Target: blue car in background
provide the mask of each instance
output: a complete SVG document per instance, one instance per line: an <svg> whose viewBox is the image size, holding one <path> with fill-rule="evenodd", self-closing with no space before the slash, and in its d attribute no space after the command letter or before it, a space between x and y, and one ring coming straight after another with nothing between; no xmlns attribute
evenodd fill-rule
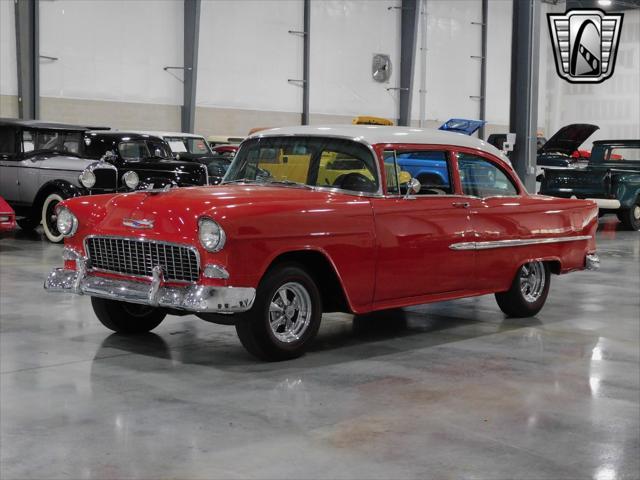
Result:
<svg viewBox="0 0 640 480"><path fill-rule="evenodd" d="M397 161L402 170L410 173L412 177L417 179L424 187L449 187L450 183L445 154L441 151L423 151L421 152L406 152L397 154ZM487 122L479 120L457 119L449 119L438 129L448 131L471 135Z"/></svg>

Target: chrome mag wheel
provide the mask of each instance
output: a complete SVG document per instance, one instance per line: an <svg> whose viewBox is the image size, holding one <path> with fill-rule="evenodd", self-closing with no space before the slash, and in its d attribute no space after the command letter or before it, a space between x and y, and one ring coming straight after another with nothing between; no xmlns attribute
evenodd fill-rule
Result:
<svg viewBox="0 0 640 480"><path fill-rule="evenodd" d="M527 302L532 303L536 302L541 296L544 291L545 283L545 270L542 262L531 262L522 266L520 272L520 287L522 295Z"/></svg>
<svg viewBox="0 0 640 480"><path fill-rule="evenodd" d="M312 304L310 294L304 286L296 282L289 282L282 285L275 293L270 303L269 310L269 322L271 330L275 338L284 343L290 343L299 340L303 335L307 329L311 321L312 315Z"/></svg>

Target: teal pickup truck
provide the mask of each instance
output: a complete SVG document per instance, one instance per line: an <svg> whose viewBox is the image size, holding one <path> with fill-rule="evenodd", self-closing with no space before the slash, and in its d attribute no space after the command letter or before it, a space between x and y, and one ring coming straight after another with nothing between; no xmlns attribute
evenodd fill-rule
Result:
<svg viewBox="0 0 640 480"><path fill-rule="evenodd" d="M544 169L540 194L568 198L575 197L583 199L592 199L598 204L601 214L615 213L623 224L629 229L636 231L640 230L640 140L603 140L594 142L589 161L585 168L574 170L564 170L549 168Z"/></svg>

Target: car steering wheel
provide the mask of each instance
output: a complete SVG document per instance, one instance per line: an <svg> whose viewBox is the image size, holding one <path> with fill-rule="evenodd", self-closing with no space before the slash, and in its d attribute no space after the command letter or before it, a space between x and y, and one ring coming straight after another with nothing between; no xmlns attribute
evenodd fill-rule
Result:
<svg viewBox="0 0 640 480"><path fill-rule="evenodd" d="M333 186L341 189L362 192L375 192L377 188L374 182L363 174L356 172L350 172L352 173L343 174L337 177L333 184Z"/></svg>

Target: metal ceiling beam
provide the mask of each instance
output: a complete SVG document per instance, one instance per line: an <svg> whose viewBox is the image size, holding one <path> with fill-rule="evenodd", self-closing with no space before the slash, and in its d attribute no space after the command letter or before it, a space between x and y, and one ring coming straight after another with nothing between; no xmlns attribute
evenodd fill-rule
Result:
<svg viewBox="0 0 640 480"><path fill-rule="evenodd" d="M480 120L486 120L486 88L487 68L486 70L487 62L487 46L488 42L487 38L488 26L488 0L482 0L481 49L481 66L480 89ZM479 130L479 139L485 139L485 127L483 123Z"/></svg>
<svg viewBox="0 0 640 480"><path fill-rule="evenodd" d="M17 63L18 91L19 115L21 119L38 119L40 111L39 86L39 4L38 0L14 0L15 12L16 45Z"/></svg>
<svg viewBox="0 0 640 480"><path fill-rule="evenodd" d="M511 159L516 171L530 192L535 190L536 142L538 111L539 53L540 19L540 2L536 0L513 0L512 46L511 67L510 118L510 132L516 133L516 143Z"/></svg>
<svg viewBox="0 0 640 480"><path fill-rule="evenodd" d="M399 114L398 125L405 126L409 126L411 122L411 112L413 88L413 81L415 65L415 59L420 9L419 0L402 0L401 13L401 41L400 64L399 107Z"/></svg>
<svg viewBox="0 0 640 480"><path fill-rule="evenodd" d="M181 110L181 131L186 132L193 133L195 126L196 94L198 58L199 34L201 4L201 0L184 0L184 53L183 68L184 74L183 97L183 104Z"/></svg>

